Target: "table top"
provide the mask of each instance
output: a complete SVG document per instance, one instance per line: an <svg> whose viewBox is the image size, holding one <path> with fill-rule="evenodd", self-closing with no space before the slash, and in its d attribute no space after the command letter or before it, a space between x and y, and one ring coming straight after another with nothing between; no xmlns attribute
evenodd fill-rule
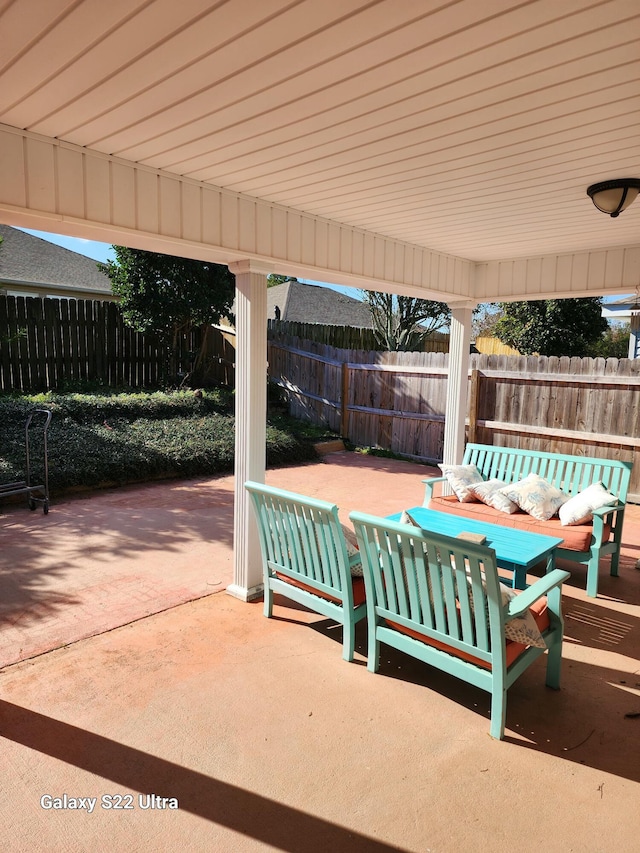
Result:
<svg viewBox="0 0 640 853"><path fill-rule="evenodd" d="M492 524L421 507L414 507L406 510L423 529L454 537L463 531L483 534L486 538L485 545L495 550L497 562L520 566L529 567L546 557L564 541L560 538L519 530L515 528ZM401 513L389 516L390 520L399 521Z"/></svg>

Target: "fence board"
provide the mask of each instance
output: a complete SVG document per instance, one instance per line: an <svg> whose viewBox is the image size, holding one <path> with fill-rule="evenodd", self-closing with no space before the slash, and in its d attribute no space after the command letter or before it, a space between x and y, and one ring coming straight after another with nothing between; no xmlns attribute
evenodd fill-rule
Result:
<svg viewBox="0 0 640 853"><path fill-rule="evenodd" d="M24 389L31 387L31 378L28 347L28 335L26 309L26 298L22 297L18 297L16 301L17 313L18 347L18 367L20 378L20 387Z"/></svg>
<svg viewBox="0 0 640 853"><path fill-rule="evenodd" d="M62 388L67 382L100 381L107 386L153 387L157 385L162 374L162 354L152 336L146 336L125 327L117 303L30 297L0 296L0 390L29 392ZM186 349L196 349L199 337L199 331L186 342Z"/></svg>
<svg viewBox="0 0 640 853"><path fill-rule="evenodd" d="M9 342L10 336L9 321L7 299L0 299L0 388L10 388L12 384L10 356L10 349Z"/></svg>

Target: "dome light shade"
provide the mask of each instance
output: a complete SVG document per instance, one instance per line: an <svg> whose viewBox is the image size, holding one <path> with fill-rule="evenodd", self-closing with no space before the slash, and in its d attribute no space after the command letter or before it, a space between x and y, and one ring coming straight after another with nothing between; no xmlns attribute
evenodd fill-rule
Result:
<svg viewBox="0 0 640 853"><path fill-rule="evenodd" d="M640 191L640 179L625 178L606 181L594 184L587 188L587 192L597 209L615 218L632 203Z"/></svg>

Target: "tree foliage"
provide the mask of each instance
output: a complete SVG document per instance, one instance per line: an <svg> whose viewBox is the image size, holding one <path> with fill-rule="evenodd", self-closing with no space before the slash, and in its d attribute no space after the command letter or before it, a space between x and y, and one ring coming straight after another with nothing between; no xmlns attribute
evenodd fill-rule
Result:
<svg viewBox="0 0 640 853"><path fill-rule="evenodd" d="M446 303L371 291L364 291L364 298L371 312L374 333L380 345L387 351L413 351L421 349L424 339L430 334L447 325L450 317L450 309Z"/></svg>
<svg viewBox="0 0 640 853"><path fill-rule="evenodd" d="M629 353L629 340L631 329L630 323L625 323L620 325L610 326L604 333L599 340L595 342L588 353L589 357L614 358L627 358Z"/></svg>
<svg viewBox="0 0 640 853"><path fill-rule="evenodd" d="M495 337L494 329L502 314L499 306L493 303L481 303L473 310L472 335L473 339L480 337Z"/></svg>
<svg viewBox="0 0 640 853"><path fill-rule="evenodd" d="M99 268L110 277L114 293L120 297L120 306L126 324L139 331L155 333L167 349L169 356L168 369L173 376L177 375L183 343L193 328L201 327L203 331L201 350L190 359L194 370L201 366L206 342L206 329L230 311L234 296L234 277L225 266L189 259L113 245L116 260L98 264Z"/></svg>
<svg viewBox="0 0 640 853"><path fill-rule="evenodd" d="M572 356L583 357L590 354L592 346L601 339L608 326L606 319L601 316L602 299L598 297L575 299L547 300L524 302L500 303L502 314L494 329L495 335L504 343L515 348L525 355L537 353L548 356Z"/></svg>
<svg viewBox="0 0 640 853"><path fill-rule="evenodd" d="M286 282L292 281L294 282L298 280L296 277L287 276L278 274L268 274L267 277L267 288L277 286Z"/></svg>

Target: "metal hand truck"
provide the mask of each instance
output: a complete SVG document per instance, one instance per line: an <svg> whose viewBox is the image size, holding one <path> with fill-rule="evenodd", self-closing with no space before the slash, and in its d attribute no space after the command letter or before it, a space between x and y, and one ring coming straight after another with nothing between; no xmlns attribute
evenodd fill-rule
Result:
<svg viewBox="0 0 640 853"><path fill-rule="evenodd" d="M44 515L49 513L48 466L47 432L52 416L51 410L37 409L28 415L25 427L26 473L26 480L0 485L0 499L7 496L22 494L28 495L28 505L31 510L35 510L37 503L42 503ZM34 485L31 482L29 432L35 414L44 414L46 418L43 427L44 482L44 484Z"/></svg>

